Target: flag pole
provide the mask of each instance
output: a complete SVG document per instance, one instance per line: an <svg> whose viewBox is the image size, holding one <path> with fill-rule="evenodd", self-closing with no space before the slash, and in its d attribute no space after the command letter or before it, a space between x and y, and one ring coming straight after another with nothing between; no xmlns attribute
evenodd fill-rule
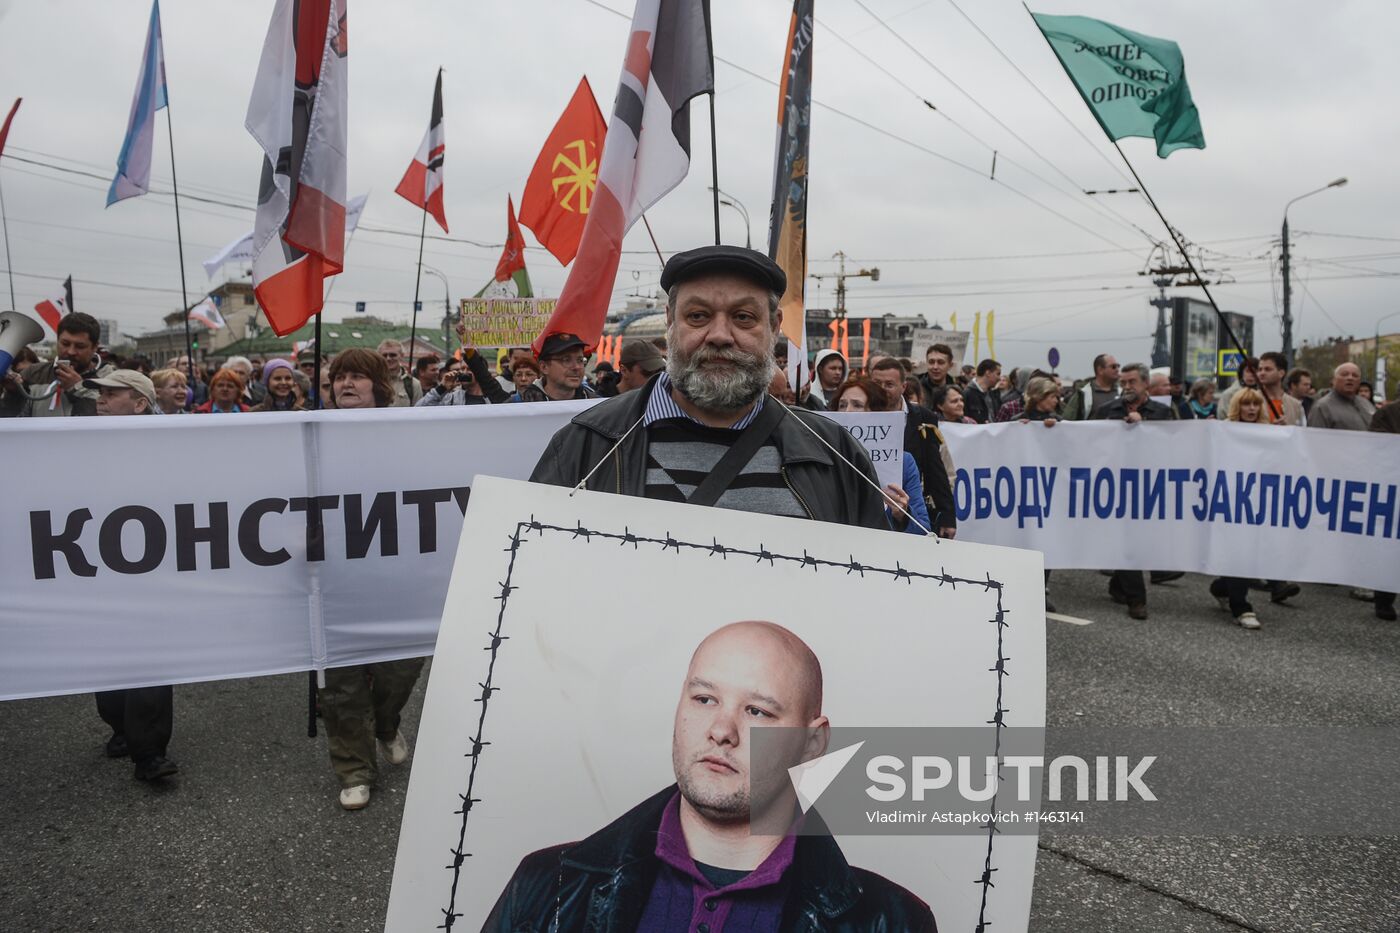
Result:
<svg viewBox="0 0 1400 933"><path fill-rule="evenodd" d="M711 155L712 159L712 196L715 237L715 245L721 245L720 212L720 191L718 178L715 97L713 69L714 44L711 17L710 3L706 0L702 4L706 37L706 47L710 60L710 88L709 92L710 104Z"/></svg>
<svg viewBox="0 0 1400 933"><path fill-rule="evenodd" d="M715 245L719 246L721 242L720 221L720 200L717 163L717 149L715 99L715 94L713 90L709 92L710 102L711 153L712 157L712 186Z"/></svg>
<svg viewBox="0 0 1400 933"><path fill-rule="evenodd" d="M659 260L661 266L664 272L665 261L656 239L648 221L644 214L641 216Z"/></svg>
<svg viewBox="0 0 1400 933"><path fill-rule="evenodd" d="M322 351L321 346L321 336L322 312L318 311L315 316L313 344L314 359L313 382L311 395L315 400L313 411L326 408L326 401L321 394ZM307 737L313 739L317 737L318 680L315 669L308 671Z"/></svg>
<svg viewBox="0 0 1400 933"><path fill-rule="evenodd" d="M177 245L179 260L186 349L186 355L189 362L189 370L190 388L193 390L198 382L192 348L192 339L189 318L190 307L187 294L186 275L183 256L183 244L178 199L178 189L170 103L167 89L165 108L167 116L167 124L172 176L172 187L177 233Z"/></svg>
<svg viewBox="0 0 1400 933"><path fill-rule="evenodd" d="M410 344L410 355L408 365L409 372L412 373L414 362L414 346L416 342L416 326L420 295L423 249L426 230L426 221L428 214L425 200L423 211L422 224L420 228L420 239L412 316Z"/></svg>
<svg viewBox="0 0 1400 933"><path fill-rule="evenodd" d="M1217 316L1218 322L1224 330L1242 361L1246 361L1249 355L1244 349L1241 342L1211 294L1207 284L1193 263L1177 231L1166 219L1149 190L1124 152L1116 139L1111 139L1112 144L1130 171L1142 193L1167 230L1189 269Z"/></svg>
<svg viewBox="0 0 1400 933"><path fill-rule="evenodd" d="M1167 220L1131 162L1117 141L1092 111L1096 119L1138 185L1143 195L1163 224L1183 258L1189 270L1202 290L1234 347L1244 361L1249 358L1240 341L1210 292L1207 284L1196 268L1177 232ZM1022 5L1040 35L1064 69L1064 64L1028 6L1023 0Z"/></svg>
<svg viewBox="0 0 1400 933"><path fill-rule="evenodd" d="M9 279L9 287L12 310L17 310L13 279L14 275L11 260L7 221L5 210L3 194L3 188L0 186L0 226L3 226L3 231L5 242L6 266Z"/></svg>

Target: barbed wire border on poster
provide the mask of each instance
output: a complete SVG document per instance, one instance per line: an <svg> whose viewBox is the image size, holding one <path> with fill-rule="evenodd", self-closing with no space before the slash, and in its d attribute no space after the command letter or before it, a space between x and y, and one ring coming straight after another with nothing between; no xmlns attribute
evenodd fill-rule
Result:
<svg viewBox="0 0 1400 933"><path fill-rule="evenodd" d="M470 761L465 792L458 795L462 805L452 814L461 818L458 840L446 869L452 876L440 930L451 931L462 914L456 911L456 898L465 860L473 854L466 850L470 813L482 800L473 796L477 771L485 748L492 743L485 740L485 721L492 695L501 688L495 682L495 668L501 646L511 636L504 634L510 597L519 587L512 583L521 549L531 531L541 538L547 533L565 535L588 544L598 541L615 541L622 547L660 546L662 551L702 553L709 557L747 557L774 567L779 562L811 567L814 572L842 570L849 574L882 576L911 585L917 581L957 587L958 583L996 593L995 611L988 623L996 627L996 651L993 666L987 669L996 675L996 700L988 725L995 725L996 788L990 801L989 813L995 815L1001 780L1001 730L1007 727L1006 714L1011 711L1003 706L1004 682L1008 674L1004 649L1008 610L1003 607L1003 583L992 578L989 572L982 580L954 576L943 570L935 575L905 568L897 561L894 568L862 564L851 555L844 561L815 556L804 549L800 556L777 553L759 543L757 548L730 547L713 538L709 544L678 540L667 531L662 539L633 533L626 525L620 533L585 527L580 521L573 528L540 522L534 516L518 523L505 551L510 555L498 594L492 598L500 602L496 624L484 649L490 653L485 679L479 685L482 693L474 700L481 705L467 757ZM987 903L992 884L994 843L998 831L993 821L978 828L987 834L986 852L980 876L973 882L981 887L977 932L985 931Z"/></svg>

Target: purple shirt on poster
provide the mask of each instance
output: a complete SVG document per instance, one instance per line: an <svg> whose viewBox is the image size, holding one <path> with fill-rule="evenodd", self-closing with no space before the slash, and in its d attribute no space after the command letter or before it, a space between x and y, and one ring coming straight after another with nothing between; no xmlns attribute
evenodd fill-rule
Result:
<svg viewBox="0 0 1400 933"><path fill-rule="evenodd" d="M787 887L783 877L794 858L796 837L788 834L758 867L733 883L717 888L709 881L688 852L680 821L680 796L678 792L665 807L658 831L655 853L660 865L638 927L639 933L778 933Z"/></svg>

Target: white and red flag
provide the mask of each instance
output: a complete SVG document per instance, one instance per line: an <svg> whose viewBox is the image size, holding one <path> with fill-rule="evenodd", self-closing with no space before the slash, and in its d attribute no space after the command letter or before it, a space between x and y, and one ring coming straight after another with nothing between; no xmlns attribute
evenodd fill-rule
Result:
<svg viewBox="0 0 1400 933"><path fill-rule="evenodd" d="M442 71L440 68L437 77L429 126L412 161L395 192L431 214L444 232L448 232L443 197L445 138L442 97Z"/></svg>
<svg viewBox="0 0 1400 933"><path fill-rule="evenodd" d="M207 296L188 311L189 319L201 322L210 330L217 330L225 327L226 323L218 309L216 302L212 296Z"/></svg>
<svg viewBox="0 0 1400 933"><path fill-rule="evenodd" d="M343 270L345 242L348 54L346 24L346 0L276 0L244 126L265 152L254 233L253 279L256 297L275 333L285 337L323 309L324 279Z"/></svg>
<svg viewBox="0 0 1400 933"><path fill-rule="evenodd" d="M644 212L684 179L690 164L689 100L713 90L713 62L708 0L637 0L617 95L607 131L597 183L576 258L549 323L533 344L537 353L550 333L572 333L582 338L589 353L600 339L626 233Z"/></svg>
<svg viewBox="0 0 1400 933"><path fill-rule="evenodd" d="M62 295L51 297L36 304L34 310L56 335L61 318L73 310L73 300L72 279L70 275L64 281Z"/></svg>

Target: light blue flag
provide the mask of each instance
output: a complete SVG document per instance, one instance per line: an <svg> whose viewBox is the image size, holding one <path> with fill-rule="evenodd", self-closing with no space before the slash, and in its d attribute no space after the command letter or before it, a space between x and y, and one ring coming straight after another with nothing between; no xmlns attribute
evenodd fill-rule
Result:
<svg viewBox="0 0 1400 933"><path fill-rule="evenodd" d="M118 172L109 189L107 206L126 198L147 193L149 188L155 118L156 111L167 106L167 94L158 0L154 0L152 9L147 40L135 95L132 103L127 132L118 160Z"/></svg>

